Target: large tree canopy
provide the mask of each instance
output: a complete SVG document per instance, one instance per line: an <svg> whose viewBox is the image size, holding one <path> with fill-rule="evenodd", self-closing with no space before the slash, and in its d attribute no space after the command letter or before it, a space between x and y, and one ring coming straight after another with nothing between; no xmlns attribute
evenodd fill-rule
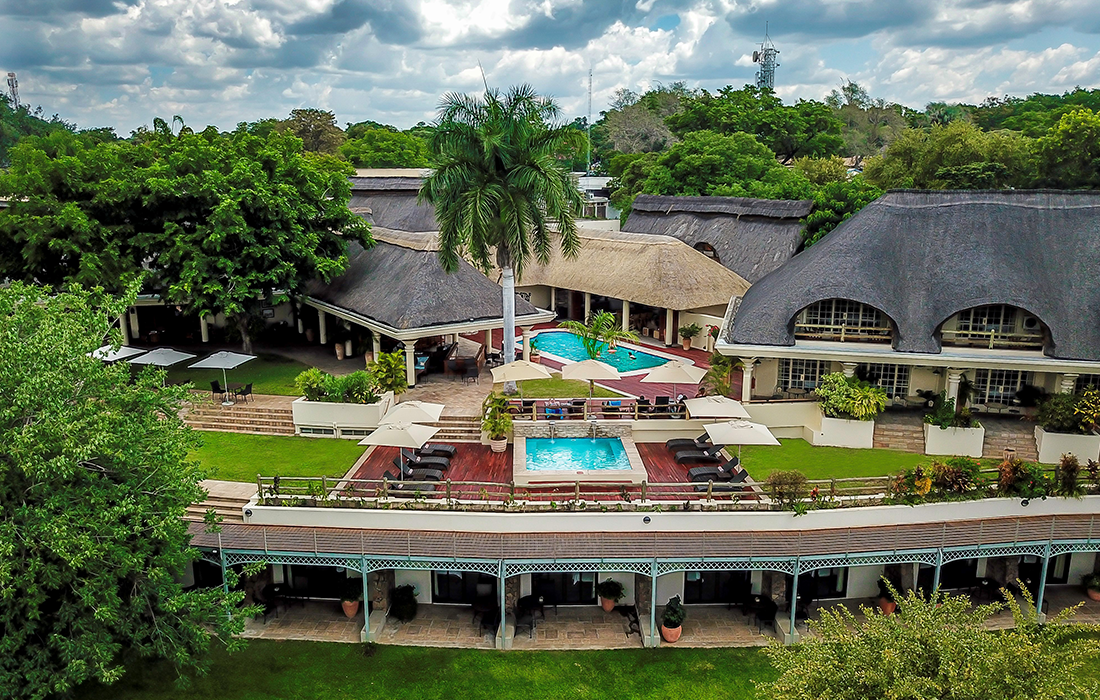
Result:
<svg viewBox="0 0 1100 700"><path fill-rule="evenodd" d="M1100 187L1100 115L1088 109L1076 109L1064 115L1046 135L1039 139L1039 147L1042 173L1041 181L1045 186L1072 189L1083 188L1094 189Z"/></svg>
<svg viewBox="0 0 1100 700"><path fill-rule="evenodd" d="M356 129L356 136L345 141L339 148L339 153L356 167L371 168L420 168L429 166L427 143L418 136L385 128Z"/></svg>
<svg viewBox="0 0 1100 700"><path fill-rule="evenodd" d="M215 638L234 646L232 635L243 629L240 593L223 594L221 588L184 591L178 581L188 561L195 557L183 517L188 504L203 500L200 468L186 458L196 439L178 416L187 390L162 386L162 371L147 370L131 382L129 364L107 365L87 355L107 337L120 344L118 329L109 329L126 304L82 292L52 294L50 290L16 283L0 290L0 423L0 695L6 698L43 698L67 691L88 678L110 683L120 676L123 650L171 660L181 670L203 666L205 653Z"/></svg>

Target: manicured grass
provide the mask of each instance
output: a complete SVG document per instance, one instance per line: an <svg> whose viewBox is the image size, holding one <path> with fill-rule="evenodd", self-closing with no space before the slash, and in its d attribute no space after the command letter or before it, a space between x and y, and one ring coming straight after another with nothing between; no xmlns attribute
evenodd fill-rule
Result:
<svg viewBox="0 0 1100 700"><path fill-rule="evenodd" d="M227 370L225 376L229 382L242 384L253 383L253 393L266 394L296 396L300 395L295 387L294 380L303 371L310 369L308 365L282 356L270 354L259 354L256 358L232 370ZM199 357L191 361L182 363L168 370L167 381L172 382L191 381L198 390L209 390L211 381L223 382L222 370L187 369L187 365L198 361Z"/></svg>
<svg viewBox="0 0 1100 700"><path fill-rule="evenodd" d="M390 700L455 700L491 698L614 700L745 700L756 697L753 681L772 680L776 675L760 649L697 649L675 648L559 652L508 652L376 645L374 655L366 658L363 645L252 640L245 650L232 655L215 652L210 675L195 680L189 689L179 690L173 685L174 673L167 664L135 663L114 687L84 686L75 695L81 700L266 700L270 699L331 700L386 698Z"/></svg>
<svg viewBox="0 0 1100 700"><path fill-rule="evenodd" d="M525 381L520 383L524 398L581 398L588 397L589 391L588 381L564 380L559 377L554 377L549 379L542 379ZM620 394L595 386L593 390L593 397L602 398L623 398ZM499 393L503 390L504 384L494 384L494 391Z"/></svg>
<svg viewBox="0 0 1100 700"><path fill-rule="evenodd" d="M288 436L266 436L204 431L199 434L204 444L191 454L210 472L210 478L231 481L254 482L258 473L268 476L343 476L367 448L360 446L353 440L296 437Z"/></svg>
<svg viewBox="0 0 1100 700"><path fill-rule="evenodd" d="M856 449L814 446L801 439L783 439L780 446L749 446L742 448L742 461L755 480L761 480L774 471L799 470L810 479L820 479L892 475L906 468L929 463L932 458L919 454L880 449ZM736 446L730 450L736 454Z"/></svg>

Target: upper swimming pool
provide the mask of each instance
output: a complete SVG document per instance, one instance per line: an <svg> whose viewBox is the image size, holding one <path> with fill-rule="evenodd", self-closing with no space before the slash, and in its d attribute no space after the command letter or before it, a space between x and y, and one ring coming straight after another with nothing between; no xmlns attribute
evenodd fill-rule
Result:
<svg viewBox="0 0 1100 700"><path fill-rule="evenodd" d="M632 346L620 346L614 351L609 351L606 344L601 344L599 360L614 367L622 373L650 369L668 363L668 359L650 353ZM580 338L572 332L564 331L542 331L536 337L537 347L540 352L560 358L565 361L579 362L589 358Z"/></svg>

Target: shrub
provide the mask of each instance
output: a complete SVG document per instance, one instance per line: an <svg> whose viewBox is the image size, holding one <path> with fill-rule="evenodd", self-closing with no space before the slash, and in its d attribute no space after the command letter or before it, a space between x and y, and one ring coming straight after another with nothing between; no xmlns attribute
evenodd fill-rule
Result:
<svg viewBox="0 0 1100 700"><path fill-rule="evenodd" d="M1082 432L1089 434L1096 430L1098 423L1100 423L1100 391L1094 388L1089 388L1082 393L1074 409L1075 413L1079 418Z"/></svg>
<svg viewBox="0 0 1100 700"><path fill-rule="evenodd" d="M931 466L933 489L945 495L962 495L972 491L980 484L980 474L981 464L975 459L967 457L955 457L944 462L934 461Z"/></svg>
<svg viewBox="0 0 1100 700"><path fill-rule="evenodd" d="M887 400L886 394L881 388L861 381L854 377L850 378L839 372L824 375L815 391L825 416L835 418L852 418L858 420L872 420L876 415L884 410Z"/></svg>
<svg viewBox="0 0 1100 700"><path fill-rule="evenodd" d="M807 477L801 471L794 470L790 471L778 471L770 473L765 481L770 497L782 508L789 508L800 502L807 496L809 491Z"/></svg>
<svg viewBox="0 0 1100 700"><path fill-rule="evenodd" d="M506 397L496 394L490 394L483 403L481 429L487 433L491 439L498 440L506 437L512 428L512 416L508 412L509 403Z"/></svg>
<svg viewBox="0 0 1100 700"><path fill-rule="evenodd" d="M885 409L887 398L885 391L879 387L860 383L853 385L848 397L846 412L855 419L863 421L872 420Z"/></svg>
<svg viewBox="0 0 1100 700"><path fill-rule="evenodd" d="M979 427L980 423L975 419L967 407L957 411L955 398L948 398L946 392L941 392L933 400L932 410L924 416L924 423L936 426L942 429L955 428L970 428Z"/></svg>
<svg viewBox="0 0 1100 700"><path fill-rule="evenodd" d="M371 404L378 401L374 377L369 372L361 371L341 376L335 376L324 372L316 368L312 368L299 374L296 378L295 383L298 390L309 401Z"/></svg>
<svg viewBox="0 0 1100 700"><path fill-rule="evenodd" d="M415 618L418 608L418 603L413 585L402 585L391 590L390 611L388 613L400 622L408 622Z"/></svg>
<svg viewBox="0 0 1100 700"><path fill-rule="evenodd" d="M1081 468L1078 458L1074 455L1070 454L1064 454L1061 458L1057 475L1058 483L1057 487L1058 495L1069 497L1077 497L1083 494L1083 489L1079 482L1079 476Z"/></svg>
<svg viewBox="0 0 1100 700"><path fill-rule="evenodd" d="M611 579L602 579L596 586L597 595L601 598L615 601L616 603L625 597L625 588L622 583Z"/></svg>
<svg viewBox="0 0 1100 700"><path fill-rule="evenodd" d="M1100 574L1093 573L1085 575L1082 580L1082 585L1087 589L1096 591L1100 591Z"/></svg>
<svg viewBox="0 0 1100 700"><path fill-rule="evenodd" d="M404 353L399 351L390 353L380 353L370 365L369 369L375 378L377 386L381 392L392 391L396 397L408 390L408 384Z"/></svg>
<svg viewBox="0 0 1100 700"><path fill-rule="evenodd" d="M686 326L680 327L678 332L681 338L687 339L691 339L697 336L702 332L702 328L697 324L693 323Z"/></svg>
<svg viewBox="0 0 1100 700"><path fill-rule="evenodd" d="M1086 434L1090 432L1095 424L1095 420L1077 413L1077 406L1082 397L1072 394L1054 394L1040 405L1036 417L1037 422L1048 432L1080 434Z"/></svg>
<svg viewBox="0 0 1100 700"><path fill-rule="evenodd" d="M304 371L297 376L295 380L295 384L298 391L309 401L323 401L326 394L325 389L325 380L328 375L319 369L314 367Z"/></svg>
<svg viewBox="0 0 1100 700"><path fill-rule="evenodd" d="M1003 461L998 467L998 491L1000 495L1027 498L1039 498L1047 496L1052 490L1051 485L1042 468L1035 464L1025 462L1019 459L1012 459Z"/></svg>
<svg viewBox="0 0 1100 700"><path fill-rule="evenodd" d="M674 596L668 600L663 612L662 621L662 625L669 629L674 629L681 626L686 616L686 612L682 604L680 596Z"/></svg>

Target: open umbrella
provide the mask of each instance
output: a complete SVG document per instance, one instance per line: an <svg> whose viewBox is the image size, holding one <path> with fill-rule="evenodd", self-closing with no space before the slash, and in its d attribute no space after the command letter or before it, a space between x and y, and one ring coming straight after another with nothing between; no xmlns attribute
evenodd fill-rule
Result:
<svg viewBox="0 0 1100 700"><path fill-rule="evenodd" d="M128 346L121 346L117 350L108 344L88 353L89 356L104 362L111 363L130 358L148 352L144 349L136 348Z"/></svg>
<svg viewBox="0 0 1100 700"><path fill-rule="evenodd" d="M369 445L393 447L408 449L418 449L430 440L440 429L439 427L421 425L410 423L387 423L381 425L357 444L362 445ZM403 481L404 470L400 469L400 477Z"/></svg>
<svg viewBox="0 0 1100 700"><path fill-rule="evenodd" d="M750 415L740 402L724 396L708 396L690 399L684 401L689 417L698 419L707 418L720 418L731 419L736 418L749 419Z"/></svg>
<svg viewBox="0 0 1100 700"><path fill-rule="evenodd" d="M390 409L381 420L379 424L434 422L438 421L445 407L444 404L432 403L413 400L398 404Z"/></svg>
<svg viewBox="0 0 1100 700"><path fill-rule="evenodd" d="M219 351L212 354L200 361L189 366L189 368L196 369L221 369L223 373L223 383L228 388L228 383L226 379L226 370L235 368L255 358L257 356L225 351ZM233 405L234 402L229 400L227 392L226 399L222 405Z"/></svg>
<svg viewBox="0 0 1100 700"><path fill-rule="evenodd" d="M673 396L676 392L676 385L680 383L697 384L706 376L707 370L701 368L681 360L674 360L655 368L639 381L643 383L671 383L673 387Z"/></svg>
<svg viewBox="0 0 1100 700"><path fill-rule="evenodd" d="M498 367L492 368L491 372L495 383L500 383L512 381L519 382L528 380L547 379L552 378L549 370L542 365L523 360L517 360ZM522 397L522 386L520 386L521 395Z"/></svg>
<svg viewBox="0 0 1100 700"><path fill-rule="evenodd" d="M766 426L745 420L732 420L723 422L706 425L705 429L714 444L732 445L736 444L738 448L738 459L740 460L741 445L780 445L779 441L774 437Z"/></svg>
<svg viewBox="0 0 1100 700"><path fill-rule="evenodd" d="M593 382L597 380L617 380L622 378L617 369L607 364L594 359L588 359L582 361L568 364L562 367L561 374L562 378L589 381L590 399L593 394Z"/></svg>
<svg viewBox="0 0 1100 700"><path fill-rule="evenodd" d="M188 359L195 357L196 355L182 352L169 348L158 348L149 352L139 356L133 357L126 361L132 364L151 365L159 367L168 367Z"/></svg>

